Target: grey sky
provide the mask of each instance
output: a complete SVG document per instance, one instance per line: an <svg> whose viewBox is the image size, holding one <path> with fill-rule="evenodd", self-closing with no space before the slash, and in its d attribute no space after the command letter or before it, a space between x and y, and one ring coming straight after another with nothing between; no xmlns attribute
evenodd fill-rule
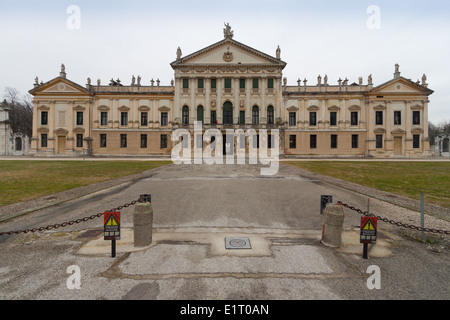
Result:
<svg viewBox="0 0 450 320"><path fill-rule="evenodd" d="M35 76L45 82L58 76L61 63L66 65L67 78L84 86L89 76L94 84L100 78L103 84L119 77L124 84L130 83L132 75L141 75L143 84L150 84L150 80L159 78L162 84L169 84L174 74L169 64L176 58L176 48L180 45L184 56L223 39L223 22L229 22L234 32L234 39L273 56L278 45L281 49L281 57L287 64L284 73L289 85L296 85L298 78L307 78L310 84L315 83L318 75L328 75L329 83L334 84L338 79L347 77L352 84L362 76L366 84L368 75L372 74L375 86L393 78L394 64L399 63L402 76L417 81L425 73L428 78L429 88L436 92L430 97L429 120L435 123L450 119L450 93L448 84L450 48L450 1L418 1L414 0L380 1L355 0L351 1L260 1L205 1L201 0L185 1L60 1L20 1L0 0L0 89L2 94L5 87L14 87L23 95L32 88ZM80 29L69 29L66 23L73 16L66 11L71 4L80 7ZM366 22L373 15L366 11L371 4L380 8L380 29L369 29Z"/></svg>

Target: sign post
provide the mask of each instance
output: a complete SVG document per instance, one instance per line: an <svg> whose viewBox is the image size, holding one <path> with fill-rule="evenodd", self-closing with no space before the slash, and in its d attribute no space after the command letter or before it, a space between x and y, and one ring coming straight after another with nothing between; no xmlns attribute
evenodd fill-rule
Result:
<svg viewBox="0 0 450 320"><path fill-rule="evenodd" d="M104 240L111 240L111 246L112 244L111 251L111 256L114 257L116 256L116 240L120 240L120 212L104 212Z"/></svg>
<svg viewBox="0 0 450 320"><path fill-rule="evenodd" d="M321 195L320 204L320 214L323 214L323 211L326 206L328 203L332 203L332 196L330 195Z"/></svg>
<svg viewBox="0 0 450 320"><path fill-rule="evenodd" d="M376 243L377 231L377 222L378 218L376 217L370 216L368 216L361 217L360 242L361 243L363 243L363 258L366 259L368 258L368 244L371 243Z"/></svg>

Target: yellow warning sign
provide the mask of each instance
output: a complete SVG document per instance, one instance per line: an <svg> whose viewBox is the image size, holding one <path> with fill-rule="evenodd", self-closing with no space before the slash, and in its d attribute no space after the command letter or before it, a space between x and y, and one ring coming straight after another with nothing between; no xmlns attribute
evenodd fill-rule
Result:
<svg viewBox="0 0 450 320"><path fill-rule="evenodd" d="M112 215L106 224L108 226L117 226L118 224L117 222L113 217Z"/></svg>
<svg viewBox="0 0 450 320"><path fill-rule="evenodd" d="M368 220L368 221L363 228L365 230L375 230L375 228L372 223L371 220Z"/></svg>

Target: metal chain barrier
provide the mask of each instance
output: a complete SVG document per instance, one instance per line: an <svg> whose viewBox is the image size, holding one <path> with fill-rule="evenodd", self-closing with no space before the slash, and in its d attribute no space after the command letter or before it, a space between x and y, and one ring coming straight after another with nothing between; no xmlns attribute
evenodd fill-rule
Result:
<svg viewBox="0 0 450 320"><path fill-rule="evenodd" d="M20 230L5 232L0 232L0 236L7 235L25 233L25 234L30 232L35 233L33 232L48 230L55 229L69 225L77 224L81 222L85 222L102 216L104 215L104 211L100 213L96 214L82 218L66 222L53 224L54 225L49 225L45 227L41 227L37 228ZM119 211L122 209L136 204L139 200L135 200L131 202L110 210L108 211Z"/></svg>
<svg viewBox="0 0 450 320"><path fill-rule="evenodd" d="M450 231L445 230L441 230L430 228L424 228L404 223L400 222L399 222L371 214L369 212L363 211L362 210L350 205L344 203L338 200L337 204L345 207L364 215L365 216L371 216L376 217L380 220L397 226L414 230L428 232L433 233L446 234L450 234Z"/></svg>

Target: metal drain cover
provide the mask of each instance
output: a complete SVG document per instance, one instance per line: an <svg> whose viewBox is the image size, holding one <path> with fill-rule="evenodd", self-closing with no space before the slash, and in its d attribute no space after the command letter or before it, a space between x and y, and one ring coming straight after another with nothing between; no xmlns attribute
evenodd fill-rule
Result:
<svg viewBox="0 0 450 320"><path fill-rule="evenodd" d="M228 249L251 249L250 241L249 238L245 237L226 237L225 240L225 248Z"/></svg>

